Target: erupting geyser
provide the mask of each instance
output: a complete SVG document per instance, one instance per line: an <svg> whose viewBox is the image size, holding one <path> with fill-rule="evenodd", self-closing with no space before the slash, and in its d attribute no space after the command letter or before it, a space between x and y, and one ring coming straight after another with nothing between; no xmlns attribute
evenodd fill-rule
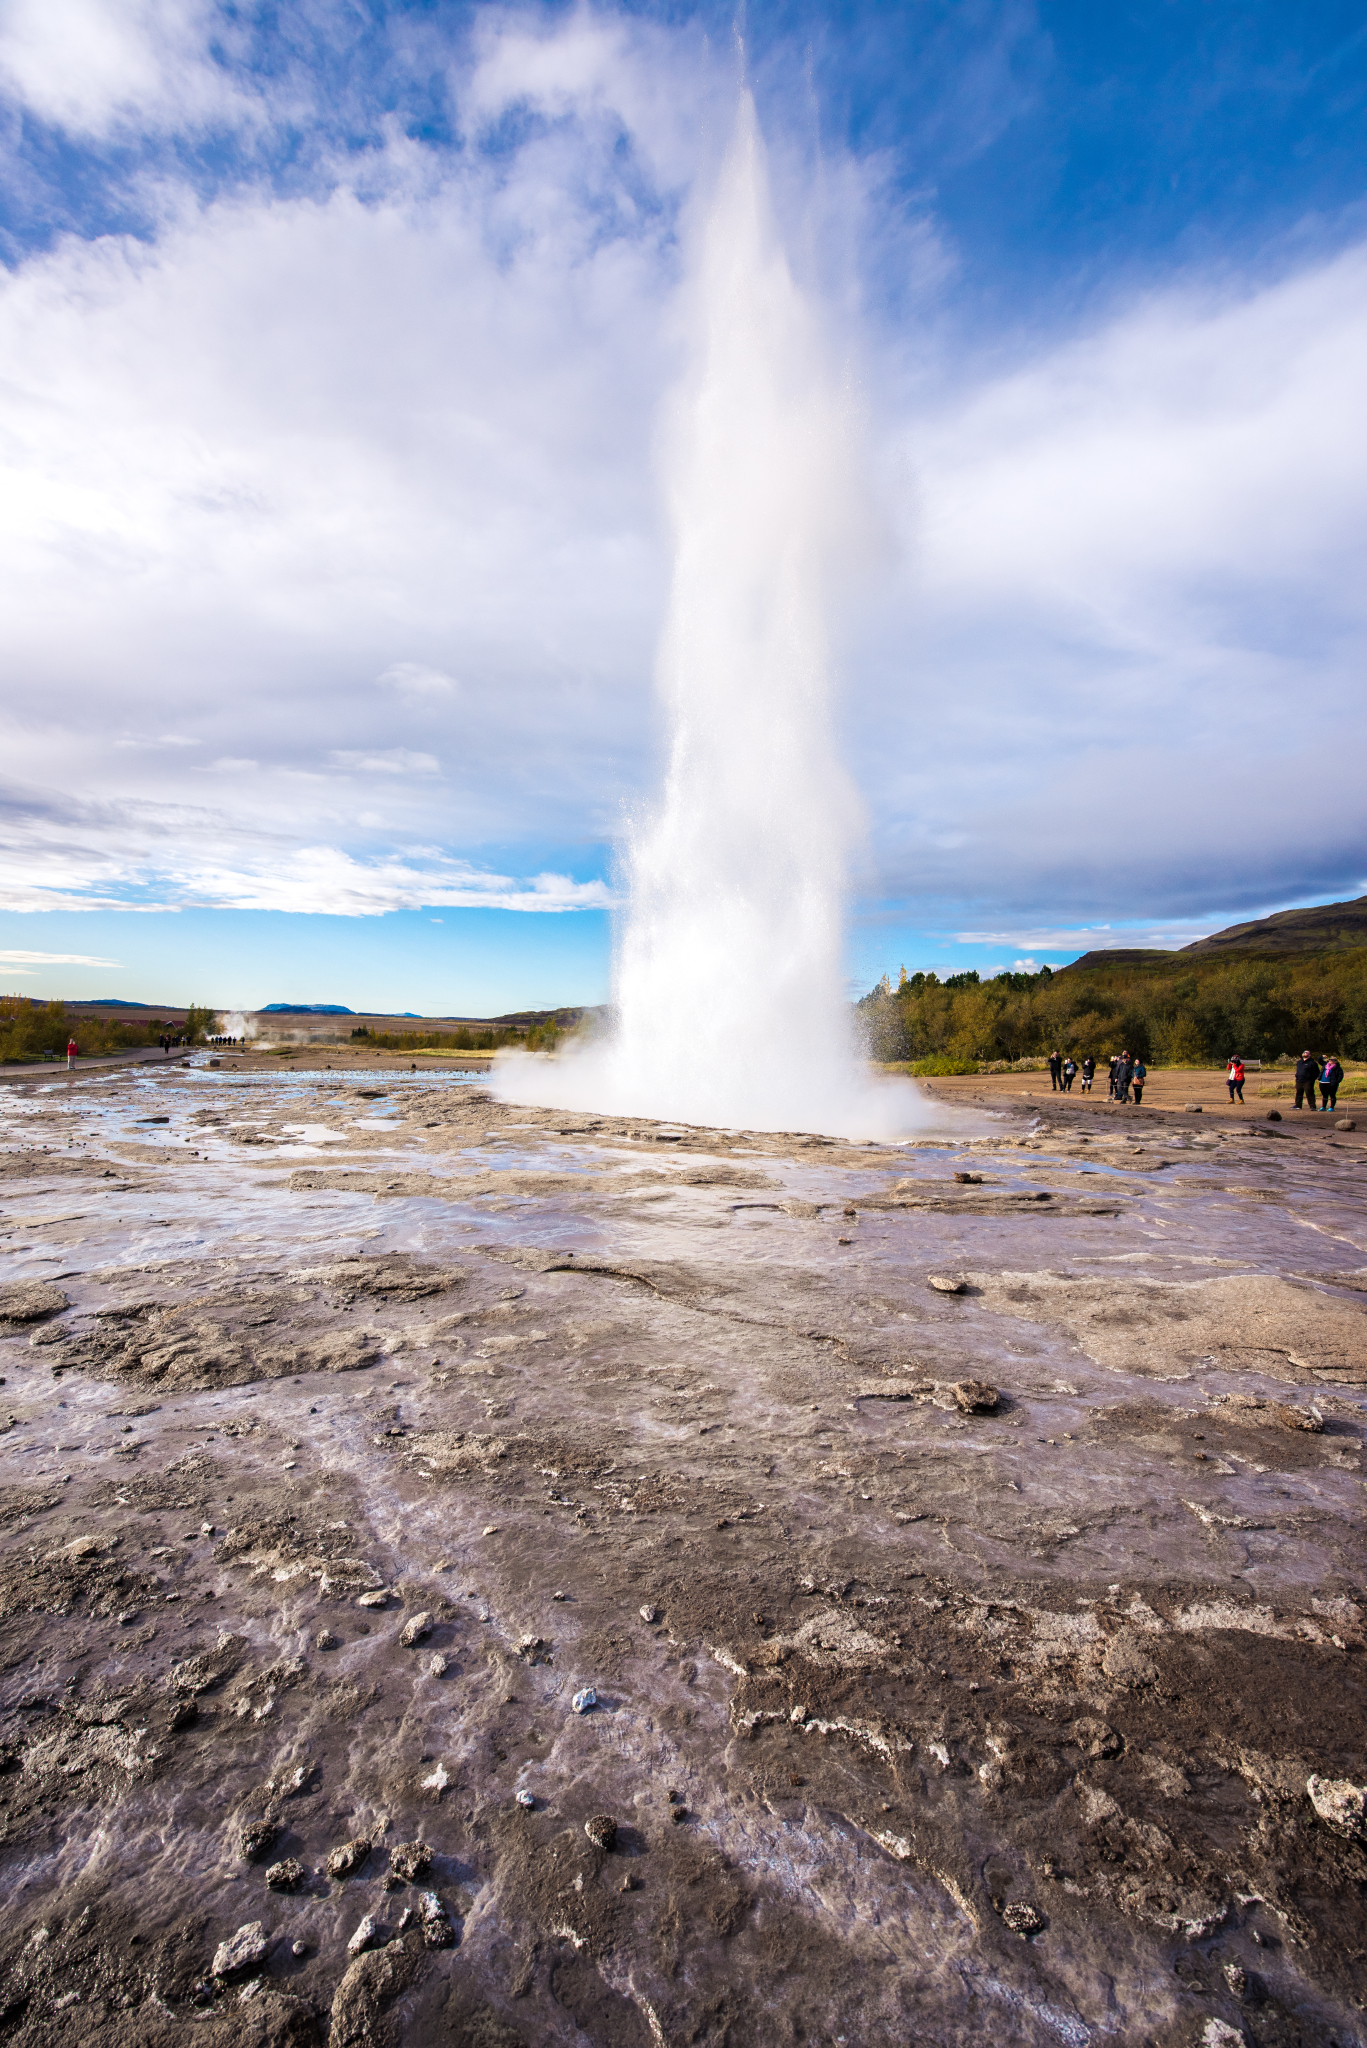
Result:
<svg viewBox="0 0 1367 2048"><path fill-rule="evenodd" d="M671 729L663 799L626 848L627 907L617 935L612 1035L550 1063L519 1059L502 1066L498 1092L519 1101L756 1129L804 1129L867 1137L896 1135L918 1120L919 1096L907 1083L877 1083L861 1066L843 993L843 905L857 805L835 754L825 613L832 572L868 523L859 486L847 405L774 230L762 136L747 92L705 229L694 291L694 361L667 419L666 472L674 542L673 579L657 668Z"/></svg>

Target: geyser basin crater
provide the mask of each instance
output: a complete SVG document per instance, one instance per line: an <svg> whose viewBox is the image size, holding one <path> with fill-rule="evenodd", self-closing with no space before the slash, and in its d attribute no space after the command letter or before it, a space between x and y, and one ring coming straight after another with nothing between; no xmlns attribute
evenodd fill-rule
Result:
<svg viewBox="0 0 1367 2048"><path fill-rule="evenodd" d="M305 2042L556 2043L1121 2040L1340 2043L1359 2033L1365 1853L1347 1792L1363 1782L1361 1142L1220 1127L1196 1144L1178 1120L1144 1114L1141 1155L1098 1106L1043 1125L1011 1114L991 1139L887 1149L505 1107L479 1089L386 1076L392 1128L363 1125L353 1076L228 1077L180 1071L6 1090L1 1595L7 1633L0 1727L7 1919L0 1957L7 2040ZM166 1114L157 1146L127 1142L131 1114ZM996 1408L965 1411L961 1383L995 1386ZM962 1295L933 1291L930 1274L964 1275ZM294 1126L337 1134L301 1152Z"/></svg>

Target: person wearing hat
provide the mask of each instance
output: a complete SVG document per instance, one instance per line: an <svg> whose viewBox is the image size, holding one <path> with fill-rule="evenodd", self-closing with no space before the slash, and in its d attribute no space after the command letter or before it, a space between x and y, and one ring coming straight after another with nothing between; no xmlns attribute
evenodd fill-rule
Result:
<svg viewBox="0 0 1367 2048"><path fill-rule="evenodd" d="M1305 1050L1296 1064L1294 1077L1295 1083L1295 1108L1300 1109L1303 1105L1303 1101L1308 1095L1308 1106L1312 1112L1316 1109L1315 1089L1321 1073L1320 1063L1310 1051Z"/></svg>

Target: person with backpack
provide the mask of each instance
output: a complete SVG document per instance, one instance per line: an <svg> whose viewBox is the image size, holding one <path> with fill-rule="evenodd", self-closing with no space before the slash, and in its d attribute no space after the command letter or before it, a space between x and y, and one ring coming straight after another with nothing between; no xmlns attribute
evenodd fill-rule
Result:
<svg viewBox="0 0 1367 2048"><path fill-rule="evenodd" d="M1133 1096L1134 1101L1137 1105L1142 1103L1143 1090L1147 1076L1147 1068L1141 1057L1136 1055L1133 1064L1132 1080Z"/></svg>
<svg viewBox="0 0 1367 2048"><path fill-rule="evenodd" d="M1048 1061L1048 1067L1051 1077L1051 1092L1061 1092L1062 1056L1056 1048L1050 1055Z"/></svg>
<svg viewBox="0 0 1367 2048"><path fill-rule="evenodd" d="M1227 1063L1227 1084L1231 1103L1235 1101L1236 1093L1240 1103L1243 1103L1243 1090L1245 1078L1245 1069L1241 1058L1236 1055L1230 1057Z"/></svg>
<svg viewBox="0 0 1367 2048"><path fill-rule="evenodd" d="M1344 1070L1336 1054L1327 1055L1320 1074L1321 1109L1325 1112L1335 1109L1337 1093L1343 1079Z"/></svg>
<svg viewBox="0 0 1367 2048"><path fill-rule="evenodd" d="M1295 1089L1295 1108L1300 1109L1303 1105L1303 1098L1308 1095L1308 1106L1312 1112L1316 1109L1315 1089L1321 1073L1320 1063L1310 1051L1305 1050L1296 1064L1294 1075Z"/></svg>
<svg viewBox="0 0 1367 2048"><path fill-rule="evenodd" d="M1092 1092L1096 1063L1095 1057L1089 1053L1085 1055L1081 1064L1082 1082L1081 1092Z"/></svg>
<svg viewBox="0 0 1367 2048"><path fill-rule="evenodd" d="M1071 1092L1078 1069L1076 1062L1070 1055L1063 1064L1062 1073L1063 1092Z"/></svg>

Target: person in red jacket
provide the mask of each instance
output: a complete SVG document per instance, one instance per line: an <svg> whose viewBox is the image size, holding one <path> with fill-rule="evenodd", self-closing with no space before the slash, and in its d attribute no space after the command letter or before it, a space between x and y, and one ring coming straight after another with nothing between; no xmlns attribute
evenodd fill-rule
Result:
<svg viewBox="0 0 1367 2048"><path fill-rule="evenodd" d="M1227 1081L1230 1102L1234 1101L1237 1093L1238 1100L1242 1103L1245 1072L1244 1064L1239 1056L1230 1056L1227 1065Z"/></svg>
<svg viewBox="0 0 1367 2048"><path fill-rule="evenodd" d="M67 1063L68 1071L72 1068L75 1058L78 1054L78 1046L74 1036L68 1039L67 1052Z"/></svg>

